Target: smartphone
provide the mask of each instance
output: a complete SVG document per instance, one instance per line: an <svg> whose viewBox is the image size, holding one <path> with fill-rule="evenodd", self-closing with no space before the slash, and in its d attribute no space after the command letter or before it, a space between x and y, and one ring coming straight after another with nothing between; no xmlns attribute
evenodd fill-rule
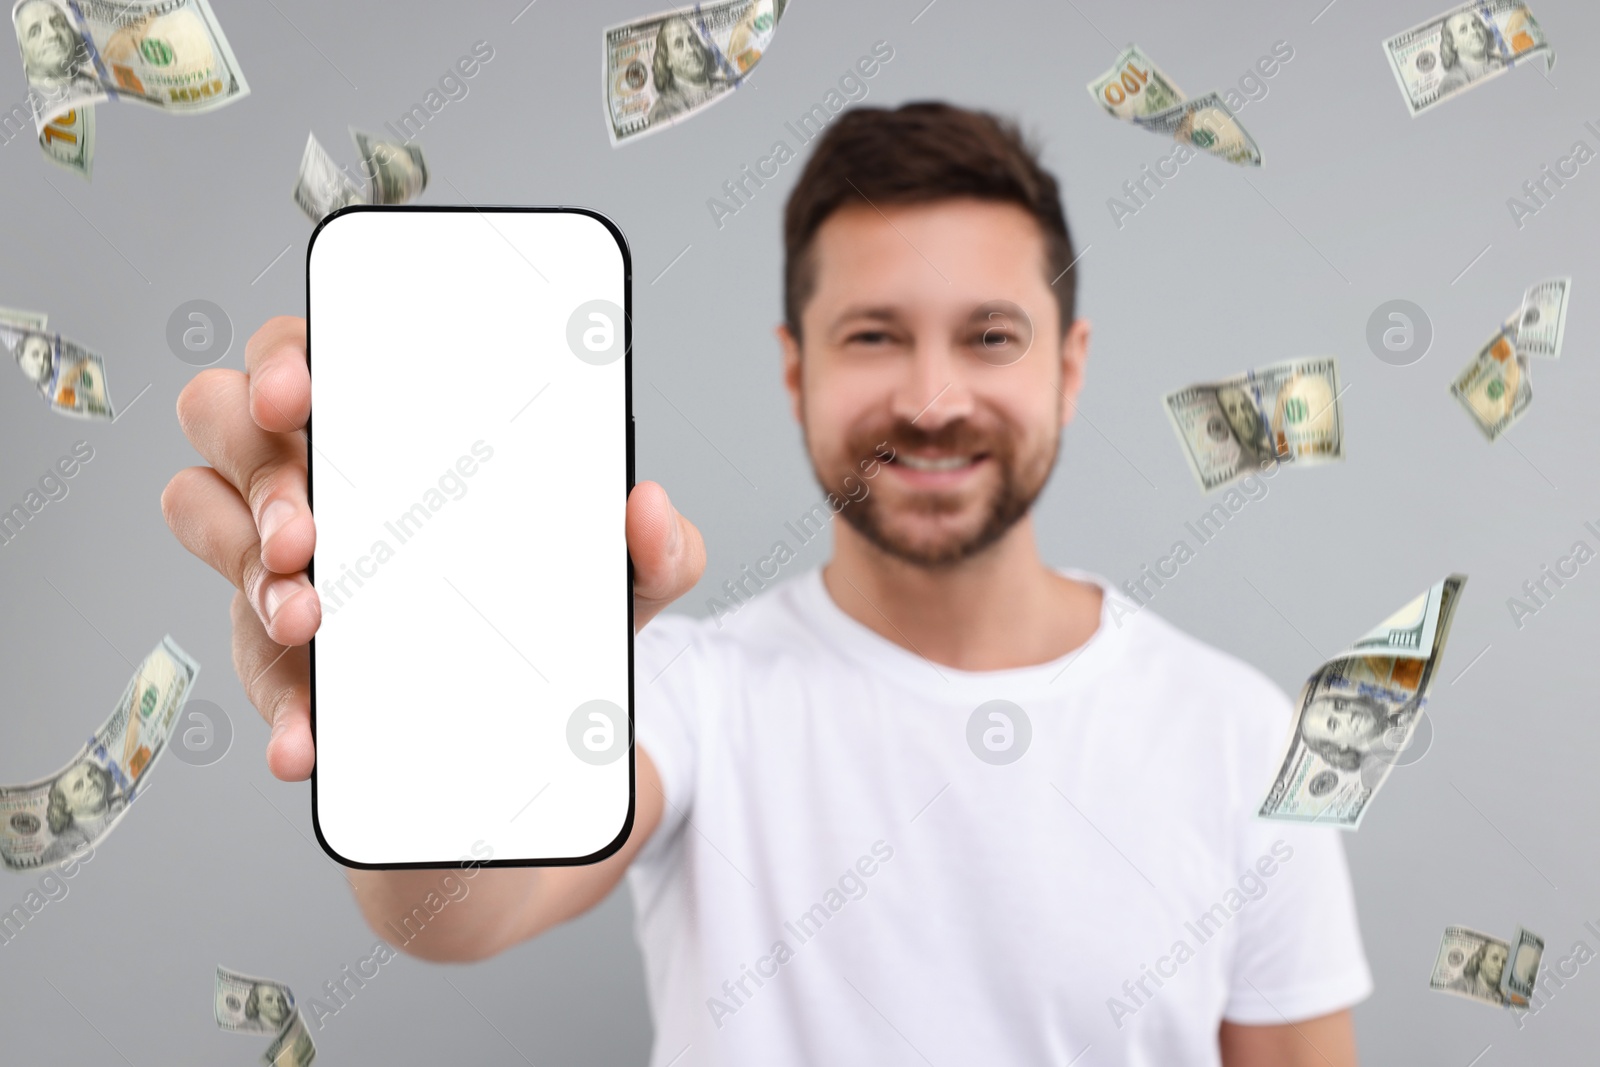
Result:
<svg viewBox="0 0 1600 1067"><path fill-rule="evenodd" d="M307 313L312 406L307 426L309 494L318 534L309 574L322 602L322 622L310 645L313 824L321 846L339 863L359 868L582 864L601 860L621 846L634 821L632 573L625 538L625 505L634 480L631 399L631 259L621 230L601 214L582 208L352 206L330 215L316 228L308 248Z"/></svg>

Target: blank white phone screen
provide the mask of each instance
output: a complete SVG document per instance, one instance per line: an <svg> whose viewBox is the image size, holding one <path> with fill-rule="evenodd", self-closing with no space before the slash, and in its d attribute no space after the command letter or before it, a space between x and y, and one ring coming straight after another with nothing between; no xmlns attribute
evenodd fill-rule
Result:
<svg viewBox="0 0 1600 1067"><path fill-rule="evenodd" d="M328 220L314 237L308 264L309 353L312 393L309 469L317 536L313 570L324 617L312 644L314 740L313 820L325 848L351 865L453 864L462 860L572 863L616 847L632 813L631 597L624 526L629 467L628 256L619 234L596 216L572 210L407 209L356 209Z"/></svg>

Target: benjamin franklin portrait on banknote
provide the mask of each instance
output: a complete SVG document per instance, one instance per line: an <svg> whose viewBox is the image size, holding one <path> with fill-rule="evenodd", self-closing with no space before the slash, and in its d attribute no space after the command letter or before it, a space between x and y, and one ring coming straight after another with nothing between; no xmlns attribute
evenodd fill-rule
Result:
<svg viewBox="0 0 1600 1067"><path fill-rule="evenodd" d="M1494 31L1476 12L1466 11L1453 13L1443 23L1440 42L1440 64L1444 71L1438 94L1443 97L1479 79L1498 72L1504 65L1504 60L1495 46Z"/></svg>
<svg viewBox="0 0 1600 1067"><path fill-rule="evenodd" d="M73 765L51 784L48 795L47 821L54 838L41 857L45 866L61 862L85 845L92 845L106 823L116 816L125 805L125 800L116 789L111 773L90 760L85 759Z"/></svg>
<svg viewBox="0 0 1600 1067"><path fill-rule="evenodd" d="M1306 709L1300 724L1301 737L1306 746L1331 766L1342 771L1367 770L1369 765L1392 762L1408 726L1416 716L1419 706L1416 702L1409 702L1391 713L1377 700L1357 693L1329 691L1313 697ZM1390 731L1398 731L1397 737L1390 737Z"/></svg>
<svg viewBox="0 0 1600 1067"><path fill-rule="evenodd" d="M21 371L43 392L48 393L53 373L53 347L49 339L41 334L31 333L23 336L16 346L15 358Z"/></svg>
<svg viewBox="0 0 1600 1067"><path fill-rule="evenodd" d="M1218 402L1235 436L1245 453L1246 465L1254 466L1274 458L1269 428L1261 417L1253 399L1247 390L1238 386L1228 385L1217 389L1216 394Z"/></svg>
<svg viewBox="0 0 1600 1067"><path fill-rule="evenodd" d="M1491 940L1484 942L1467 962L1460 977L1445 987L1450 991L1464 993L1475 998L1497 1004L1505 1003L1499 987L1501 976L1507 962L1508 946L1503 943Z"/></svg>
<svg viewBox="0 0 1600 1067"><path fill-rule="evenodd" d="M675 17L664 21L656 37L652 69L654 84L658 96L649 113L651 123L662 121L700 105L728 88L727 79L719 69L715 58L687 18Z"/></svg>
<svg viewBox="0 0 1600 1067"><path fill-rule="evenodd" d="M260 1019L275 1029L286 1025L292 1010L290 999L284 988L274 983L261 982L253 985L247 998L243 1009L246 1018L252 1020Z"/></svg>
<svg viewBox="0 0 1600 1067"><path fill-rule="evenodd" d="M99 86L89 70L88 51L64 9L52 0L26 0L14 11L14 22L25 68L30 83L41 88L54 89L81 80L94 90Z"/></svg>

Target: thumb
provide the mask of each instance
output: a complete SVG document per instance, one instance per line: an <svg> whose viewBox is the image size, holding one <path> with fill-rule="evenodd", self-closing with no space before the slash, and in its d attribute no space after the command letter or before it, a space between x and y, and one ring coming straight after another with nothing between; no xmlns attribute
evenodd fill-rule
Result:
<svg viewBox="0 0 1600 1067"><path fill-rule="evenodd" d="M703 574L706 556L703 540L696 526L676 511L665 491L657 482L645 481L635 486L628 499L626 517L626 539L634 570L634 603L636 631L668 605L689 591Z"/></svg>

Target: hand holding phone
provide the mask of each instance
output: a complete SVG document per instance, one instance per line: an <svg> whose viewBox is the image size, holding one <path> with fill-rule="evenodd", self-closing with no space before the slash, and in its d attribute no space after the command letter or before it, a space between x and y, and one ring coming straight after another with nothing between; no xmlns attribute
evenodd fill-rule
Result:
<svg viewBox="0 0 1600 1067"><path fill-rule="evenodd" d="M272 728L265 752L270 771L285 782L308 778L316 755L309 726L310 683L307 644L320 622L319 600L304 574L317 534L307 499L305 427L311 400L304 319L282 316L264 323L245 348L246 372L218 366L198 373L178 398L178 415L186 436L208 464L179 470L163 492L160 506L178 541L236 586L232 609L233 661L248 698ZM694 585L704 569L705 548L697 528L674 509L660 485L647 481L637 485L627 501L627 545L634 568L634 620L636 630Z"/></svg>

